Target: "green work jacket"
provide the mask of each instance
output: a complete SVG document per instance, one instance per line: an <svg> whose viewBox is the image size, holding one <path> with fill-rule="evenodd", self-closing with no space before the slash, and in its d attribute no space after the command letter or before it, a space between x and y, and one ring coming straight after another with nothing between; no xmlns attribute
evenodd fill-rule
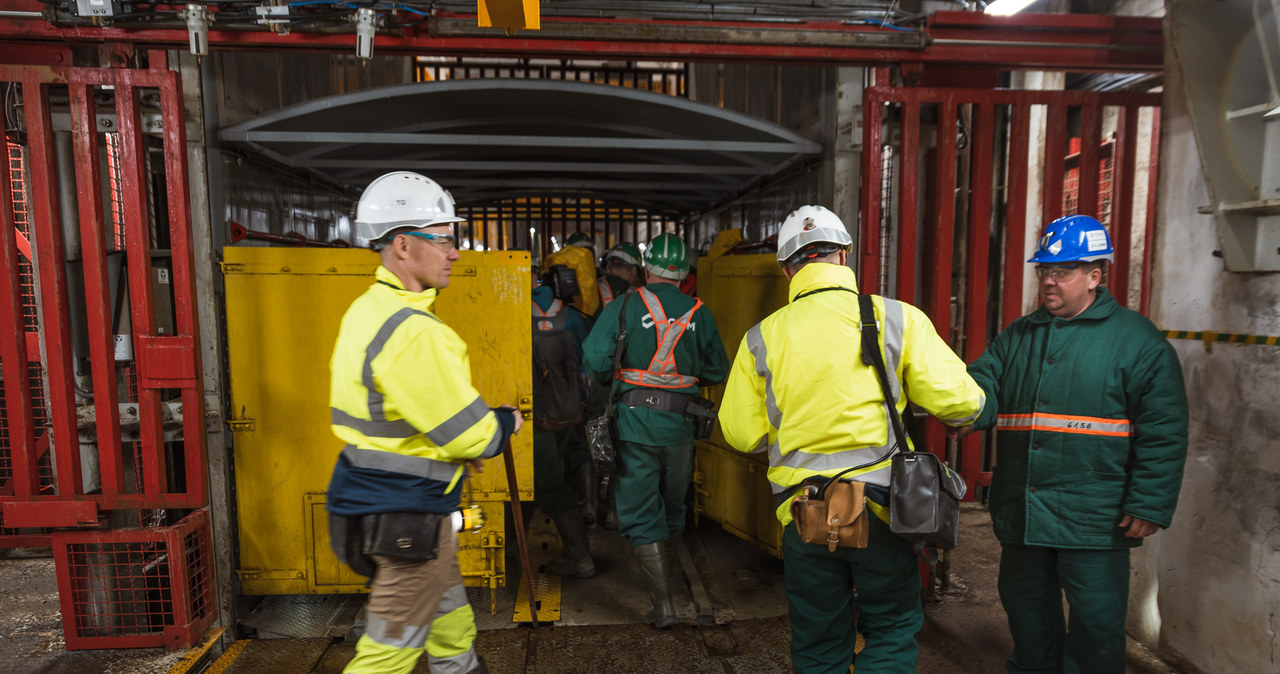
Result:
<svg viewBox="0 0 1280 674"><path fill-rule="evenodd" d="M988 403L975 426L980 428L996 427L997 458L989 499L995 533L1002 542L1076 549L1119 549L1141 545L1141 539L1127 539L1118 524L1125 514L1168 528L1177 504L1187 446L1187 402L1179 359L1161 332L1144 316L1120 306L1105 287L1099 287L1096 300L1073 320L1053 316L1043 307L1014 321L968 369L987 394Z"/></svg>
<svg viewBox="0 0 1280 674"><path fill-rule="evenodd" d="M621 361L621 369L647 370L658 348L657 333L650 311L638 293L630 293L613 301L602 311L584 345L584 368L606 386L613 379L612 365L619 328L619 312L626 306L626 342ZM673 354L678 374L697 379L696 385L665 390L698 395L698 387L718 384L727 377L729 362L711 312L704 304L693 314L689 327L677 343ZM692 422L683 415L616 403L616 436L624 441L653 446L665 446L691 442L693 438ZM697 300L682 293L675 284L653 283L644 287L656 295L669 321L677 319L693 308ZM618 380L618 394L638 386Z"/></svg>

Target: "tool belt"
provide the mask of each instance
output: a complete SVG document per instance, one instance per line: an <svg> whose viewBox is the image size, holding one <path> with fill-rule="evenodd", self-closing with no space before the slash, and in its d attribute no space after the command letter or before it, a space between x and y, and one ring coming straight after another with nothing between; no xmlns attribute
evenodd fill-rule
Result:
<svg viewBox="0 0 1280 674"><path fill-rule="evenodd" d="M716 419L713 402L695 395L641 387L629 390L618 396L621 402L630 407L641 407L678 414L688 417L694 422L695 437L700 440L708 440Z"/></svg>

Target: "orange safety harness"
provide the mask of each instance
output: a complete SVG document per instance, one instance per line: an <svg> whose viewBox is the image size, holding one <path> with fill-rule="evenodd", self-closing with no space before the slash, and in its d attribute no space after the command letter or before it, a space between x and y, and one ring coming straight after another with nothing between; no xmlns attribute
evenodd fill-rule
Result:
<svg viewBox="0 0 1280 674"><path fill-rule="evenodd" d="M694 314L702 305L701 300L696 300L694 306L682 316L673 322L669 322L660 301L654 293L644 287L637 291L646 305L653 320L657 338L657 348L646 370L632 369L620 369L617 376L623 382L651 388L684 388L695 386L698 380L694 377L682 375L677 372L674 352L677 344L689 326Z"/></svg>

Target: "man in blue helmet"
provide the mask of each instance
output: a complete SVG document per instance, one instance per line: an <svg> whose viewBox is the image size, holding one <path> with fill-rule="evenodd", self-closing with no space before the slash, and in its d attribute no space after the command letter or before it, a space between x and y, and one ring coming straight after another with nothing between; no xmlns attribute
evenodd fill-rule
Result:
<svg viewBox="0 0 1280 674"><path fill-rule="evenodd" d="M997 427L997 461L988 500L995 532L1002 545L998 587L1015 645L1006 665L1009 672L1123 673L1125 669L1125 630L1129 582L1129 549L1170 524L1178 499L1187 446L1187 405L1179 358L1163 335L1146 317L1121 306L1102 283L1106 266L1115 257L1107 231L1095 218L1078 215L1058 219L1048 225L1031 260L1039 280L1040 308L1010 324L968 369L985 392L988 403L971 429ZM1069 605L1069 621L1063 620L1062 595Z"/></svg>

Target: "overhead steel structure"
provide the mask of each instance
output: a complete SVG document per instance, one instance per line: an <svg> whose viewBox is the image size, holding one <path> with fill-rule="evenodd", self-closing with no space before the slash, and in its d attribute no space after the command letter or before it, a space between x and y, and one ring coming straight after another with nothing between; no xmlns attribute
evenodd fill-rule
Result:
<svg viewBox="0 0 1280 674"><path fill-rule="evenodd" d="M219 138L342 185L360 187L387 170L420 170L447 185L460 205L474 205L517 197L584 197L676 214L709 206L820 152L820 144L773 124L746 115L668 95L601 84L515 79L428 82L362 91L289 107L222 130Z"/></svg>

